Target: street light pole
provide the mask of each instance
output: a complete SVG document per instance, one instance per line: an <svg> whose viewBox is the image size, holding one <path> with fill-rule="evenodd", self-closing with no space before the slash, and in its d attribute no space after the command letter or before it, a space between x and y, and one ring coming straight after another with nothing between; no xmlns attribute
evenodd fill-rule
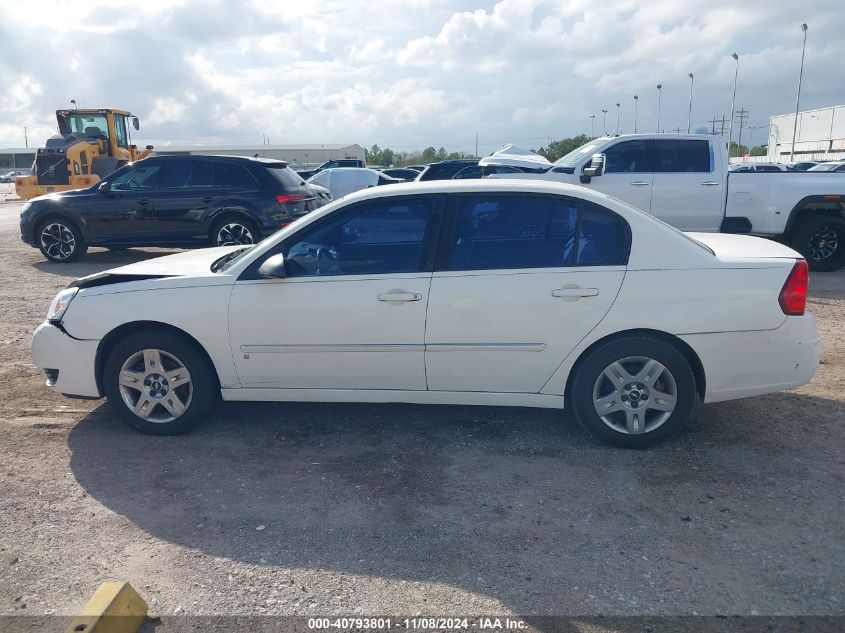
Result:
<svg viewBox="0 0 845 633"><path fill-rule="evenodd" d="M606 115L608 111L607 109L602 109L603 117L603 124L602 126L603 130L603 134L606 135L607 134L606 121Z"/></svg>
<svg viewBox="0 0 845 633"><path fill-rule="evenodd" d="M794 162L795 143L796 139L801 88L806 42L806 35L808 27L806 23L801 23L801 29L803 33L803 40L801 60L799 75L797 94L796 101L795 117L793 129L793 132L790 161Z"/></svg>
<svg viewBox="0 0 845 633"><path fill-rule="evenodd" d="M595 114L590 114L589 117L591 121L591 134L590 138L592 139L595 138L594 131L594 124Z"/></svg>
<svg viewBox="0 0 845 633"><path fill-rule="evenodd" d="M617 135L621 134L620 133L620 123L621 107L620 103L616 102L617 112L616 134Z"/></svg>
<svg viewBox="0 0 845 633"><path fill-rule="evenodd" d="M735 111L735 101L737 84L738 72L738 56L735 51L732 56L736 63L735 70L735 77L733 87L733 92L731 110L731 116L729 128L728 150L730 158L730 145L732 138L732 130Z"/></svg>
<svg viewBox="0 0 845 633"><path fill-rule="evenodd" d="M690 134L691 124L692 103L693 97L694 75L691 71L688 75L691 81L690 86L689 106L688 115L688 122L687 133Z"/></svg>
<svg viewBox="0 0 845 633"><path fill-rule="evenodd" d="M661 111L662 89L662 84L657 84L658 96L658 100L657 123L657 132L660 133L660 119Z"/></svg>
<svg viewBox="0 0 845 633"><path fill-rule="evenodd" d="M633 97L635 106L634 128L634 133L637 133L637 127L638 105L638 95L635 94Z"/></svg>

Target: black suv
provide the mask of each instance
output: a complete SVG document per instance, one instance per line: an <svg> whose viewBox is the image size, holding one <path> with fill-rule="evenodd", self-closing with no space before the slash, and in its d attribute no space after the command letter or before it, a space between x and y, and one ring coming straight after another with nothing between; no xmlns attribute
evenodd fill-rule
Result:
<svg viewBox="0 0 845 633"><path fill-rule="evenodd" d="M419 175L416 180L420 181L458 179L479 179L492 174L509 173L522 173L530 171L537 171L512 166L498 165L479 166L479 159L453 159L430 164Z"/></svg>
<svg viewBox="0 0 845 633"><path fill-rule="evenodd" d="M254 243L331 200L331 194L325 189L308 185L284 162L264 159L229 156L153 156L130 164L110 174L91 188L64 192L36 198L25 204L20 217L21 239L40 250L52 262L69 262L83 257L89 245L122 248L138 246L161 246L190 247Z"/></svg>

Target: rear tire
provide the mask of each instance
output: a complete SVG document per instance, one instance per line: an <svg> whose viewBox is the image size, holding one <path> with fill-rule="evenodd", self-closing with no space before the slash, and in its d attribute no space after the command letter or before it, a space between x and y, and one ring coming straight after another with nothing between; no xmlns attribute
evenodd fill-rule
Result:
<svg viewBox="0 0 845 633"><path fill-rule="evenodd" d="M103 378L104 390L110 405L127 425L144 433L159 435L176 435L190 431L205 420L218 400L220 393L208 362L195 346L177 335L161 331L148 331L134 334L121 341L111 350L105 364Z"/></svg>
<svg viewBox="0 0 845 633"><path fill-rule="evenodd" d="M251 221L238 217L223 218L214 223L210 235L211 246L246 245L258 243L260 238L256 225Z"/></svg>
<svg viewBox="0 0 845 633"><path fill-rule="evenodd" d="M800 219L794 231L791 242L791 246L802 254L807 261L811 271L831 271L841 268L845 263L845 220L839 217L822 215L813 215Z"/></svg>
<svg viewBox="0 0 845 633"><path fill-rule="evenodd" d="M581 362L570 388L570 396L576 418L591 434L612 445L627 448L646 448L665 440L678 432L687 424L696 399L696 383L692 369L683 354L668 342L656 337L645 335L636 335L610 340L593 349Z"/></svg>
<svg viewBox="0 0 845 633"><path fill-rule="evenodd" d="M60 218L50 218L41 222L35 232L35 239L42 254L50 261L57 263L66 263L78 260L87 252L88 247L79 229L73 222Z"/></svg>

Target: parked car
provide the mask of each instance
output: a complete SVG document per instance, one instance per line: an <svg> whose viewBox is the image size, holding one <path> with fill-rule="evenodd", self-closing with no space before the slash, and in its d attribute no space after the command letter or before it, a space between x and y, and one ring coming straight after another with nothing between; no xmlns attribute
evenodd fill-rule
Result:
<svg viewBox="0 0 845 633"><path fill-rule="evenodd" d="M799 162L789 163L788 166L790 170L797 171L806 171L820 163L817 161L801 161Z"/></svg>
<svg viewBox="0 0 845 633"><path fill-rule="evenodd" d="M420 164L416 165L409 165L404 168L411 169L412 169L418 172L420 172L424 170L428 165L423 164Z"/></svg>
<svg viewBox="0 0 845 633"><path fill-rule="evenodd" d="M389 168L382 170L381 174L407 182L416 180L420 172L409 168Z"/></svg>
<svg viewBox="0 0 845 633"><path fill-rule="evenodd" d="M311 170L297 170L297 172L303 180L305 180L324 170L328 169L346 167L363 168L367 166L363 160L355 159L336 159L328 161Z"/></svg>
<svg viewBox="0 0 845 633"><path fill-rule="evenodd" d="M808 171L815 172L833 172L840 173L845 172L845 161L832 161L820 163L810 168Z"/></svg>
<svg viewBox="0 0 845 633"><path fill-rule="evenodd" d="M729 166L729 170L732 172L783 172L790 171L787 165L779 163L765 162L734 163Z"/></svg>
<svg viewBox="0 0 845 633"><path fill-rule="evenodd" d="M421 181L456 179L479 179L494 174L513 174L524 175L525 169L508 165L493 165L485 167L479 166L479 159L455 159L442 161L428 165L419 175L416 180Z"/></svg>
<svg viewBox="0 0 845 633"><path fill-rule="evenodd" d="M321 194L306 184L282 161L229 156L155 156L129 164L107 176L94 187L41 196L24 204L20 218L21 240L37 248L51 261L62 263L73 261L83 256L89 246L119 247L150 246L194 247L253 243L330 201L330 194Z"/></svg>
<svg viewBox="0 0 845 633"><path fill-rule="evenodd" d="M382 172L367 168L358 168L344 167L324 170L311 177L306 183L310 185L319 185L329 190L335 200L361 189L382 185L402 183L402 180L386 175Z"/></svg>
<svg viewBox="0 0 845 633"><path fill-rule="evenodd" d="M845 196L845 179L829 178L811 170L806 173L762 173L756 174L728 172L727 152L723 142L708 135L640 134L594 139L551 164L546 172L531 174L531 178L578 184L619 198L682 230L735 233L748 233L775 238L786 242L804 255L813 270L833 270L845 265L845 219L841 213ZM493 178L524 177L519 174L499 174ZM481 160L480 164L496 164L493 156Z"/></svg>
<svg viewBox="0 0 845 633"><path fill-rule="evenodd" d="M742 235L684 234L619 200L582 187L537 181L476 180L409 184L358 191L303 218L258 245L205 249L137 263L74 281L56 297L32 341L32 357L54 391L84 397L106 397L123 420L140 431L159 434L183 433L205 420L217 400L400 402L569 408L588 430L609 443L627 447L647 447L679 431L687 421L697 398L709 403L763 394L802 385L811 380L819 361L819 340L812 314L806 314L807 264L796 251L773 241Z"/></svg>
<svg viewBox="0 0 845 633"><path fill-rule="evenodd" d="M13 170L0 175L0 183L14 183L16 178L17 172Z"/></svg>

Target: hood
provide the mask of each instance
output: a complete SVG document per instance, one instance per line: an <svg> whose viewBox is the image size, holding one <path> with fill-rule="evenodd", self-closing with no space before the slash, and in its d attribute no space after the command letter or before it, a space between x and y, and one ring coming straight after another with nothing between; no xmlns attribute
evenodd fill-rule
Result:
<svg viewBox="0 0 845 633"><path fill-rule="evenodd" d="M165 278L167 277L204 276L214 275L211 270L212 263L229 253L245 247L241 246L225 246L212 248L197 249L176 254L147 260L112 269L74 280L70 283L68 287L88 288L126 282Z"/></svg>
<svg viewBox="0 0 845 633"><path fill-rule="evenodd" d="M90 188L76 189L46 194L32 198L28 202L52 201L56 201L68 198L74 198L82 196L88 196L98 194L96 188L88 187Z"/></svg>
<svg viewBox="0 0 845 633"><path fill-rule="evenodd" d="M504 165L518 167L526 167L534 169L539 168L550 168L552 163L544 157L540 155L509 143L489 156L481 159L479 162L479 166L496 165Z"/></svg>
<svg viewBox="0 0 845 633"><path fill-rule="evenodd" d="M689 232L685 234L706 246L720 259L727 260L765 258L778 258L801 259L801 254L787 246L769 239L738 234L704 233Z"/></svg>

